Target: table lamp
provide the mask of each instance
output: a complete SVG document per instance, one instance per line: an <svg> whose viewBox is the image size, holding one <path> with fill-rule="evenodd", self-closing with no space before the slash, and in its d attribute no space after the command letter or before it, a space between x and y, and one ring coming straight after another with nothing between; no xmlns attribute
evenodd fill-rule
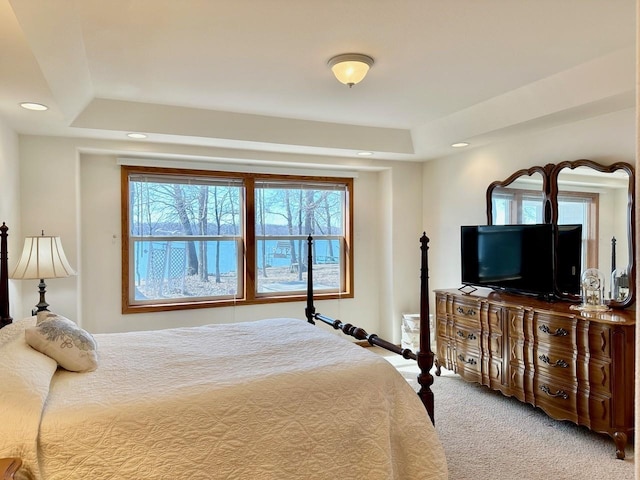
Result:
<svg viewBox="0 0 640 480"><path fill-rule="evenodd" d="M48 304L45 299L46 285L44 280L47 279L68 277L76 274L67 261L60 238L56 236L45 236L43 231L41 236L36 236L26 237L21 258L9 278L16 279L40 279L39 288L40 300L36 307L31 313L34 315L41 311L48 311Z"/></svg>

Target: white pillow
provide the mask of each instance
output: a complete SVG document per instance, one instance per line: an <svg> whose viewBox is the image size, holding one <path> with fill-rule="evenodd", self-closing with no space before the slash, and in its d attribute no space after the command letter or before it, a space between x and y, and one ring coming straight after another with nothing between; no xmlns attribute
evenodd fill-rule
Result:
<svg viewBox="0 0 640 480"><path fill-rule="evenodd" d="M18 335L23 335L26 328L30 327L36 324L36 316L32 317L28 317L23 319L15 320L11 323L0 329L0 345L1 345L9 341Z"/></svg>
<svg viewBox="0 0 640 480"><path fill-rule="evenodd" d="M67 370L77 372L86 372L95 370L98 364L97 345L92 335L79 327L72 321L62 316L48 312L45 318L38 318L38 325L25 329L25 337L28 344L33 348L55 360L59 366Z"/></svg>

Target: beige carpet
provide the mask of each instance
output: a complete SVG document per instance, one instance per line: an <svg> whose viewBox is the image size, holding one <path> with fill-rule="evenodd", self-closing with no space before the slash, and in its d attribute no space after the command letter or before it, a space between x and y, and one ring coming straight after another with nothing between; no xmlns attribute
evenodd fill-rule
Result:
<svg viewBox="0 0 640 480"><path fill-rule="evenodd" d="M574 480L632 480L634 476L634 445L627 446L625 460L616 460L614 443L608 436L597 434L568 422L562 422L550 419L540 410L479 385L469 383L444 369L441 377L436 377L432 388L435 399L435 417L436 427L446 453L451 480ZM385 352L384 356L398 369L414 388L418 387L416 379L418 372L415 363Z"/></svg>

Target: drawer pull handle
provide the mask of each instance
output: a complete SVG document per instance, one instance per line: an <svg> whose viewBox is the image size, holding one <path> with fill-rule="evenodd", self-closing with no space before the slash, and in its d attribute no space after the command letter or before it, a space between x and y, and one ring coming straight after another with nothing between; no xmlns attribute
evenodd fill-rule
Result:
<svg viewBox="0 0 640 480"><path fill-rule="evenodd" d="M557 360L555 363L552 363L549 357L545 355L540 355L539 358L542 362L547 364L553 367L568 368L569 364L565 361L562 359Z"/></svg>
<svg viewBox="0 0 640 480"><path fill-rule="evenodd" d="M477 363L475 359L473 358L465 359L465 357L461 354L459 354L458 357L459 360L470 365L476 365Z"/></svg>
<svg viewBox="0 0 640 480"><path fill-rule="evenodd" d="M541 385L540 388L542 391L551 397L557 398L568 399L569 395L565 392L563 390L559 390L555 393L551 393L551 391L548 386L545 385Z"/></svg>
<svg viewBox="0 0 640 480"><path fill-rule="evenodd" d="M457 307L457 312L460 314L467 316L475 316L476 314L475 310L471 308L467 309L469 310L464 310L461 306Z"/></svg>
<svg viewBox="0 0 640 480"><path fill-rule="evenodd" d="M465 335L465 333L459 330L457 332L457 336L459 336L461 338L465 338L469 340L475 340L476 338L476 336L472 333L467 334L469 335Z"/></svg>
<svg viewBox="0 0 640 480"><path fill-rule="evenodd" d="M548 326L546 325L541 325L540 327L539 325L539 330L552 336L557 336L555 337L562 336L566 336L569 334L568 333L565 329L561 328L556 329L556 331L552 333Z"/></svg>

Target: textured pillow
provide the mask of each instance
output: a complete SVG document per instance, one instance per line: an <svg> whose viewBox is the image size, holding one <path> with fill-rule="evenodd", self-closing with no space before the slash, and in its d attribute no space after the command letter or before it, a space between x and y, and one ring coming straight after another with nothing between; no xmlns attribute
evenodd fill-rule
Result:
<svg viewBox="0 0 640 480"><path fill-rule="evenodd" d="M16 336L20 335L24 336L24 332L27 328L36 325L36 317L28 317L23 319L15 320L10 324L0 329L0 346L16 337Z"/></svg>
<svg viewBox="0 0 640 480"><path fill-rule="evenodd" d="M96 370L98 361L97 345L93 336L76 325L73 321L56 314L47 311L45 319L41 314L37 326L25 329L25 337L28 344L33 348L55 360L59 366L67 370L77 372L84 372Z"/></svg>

